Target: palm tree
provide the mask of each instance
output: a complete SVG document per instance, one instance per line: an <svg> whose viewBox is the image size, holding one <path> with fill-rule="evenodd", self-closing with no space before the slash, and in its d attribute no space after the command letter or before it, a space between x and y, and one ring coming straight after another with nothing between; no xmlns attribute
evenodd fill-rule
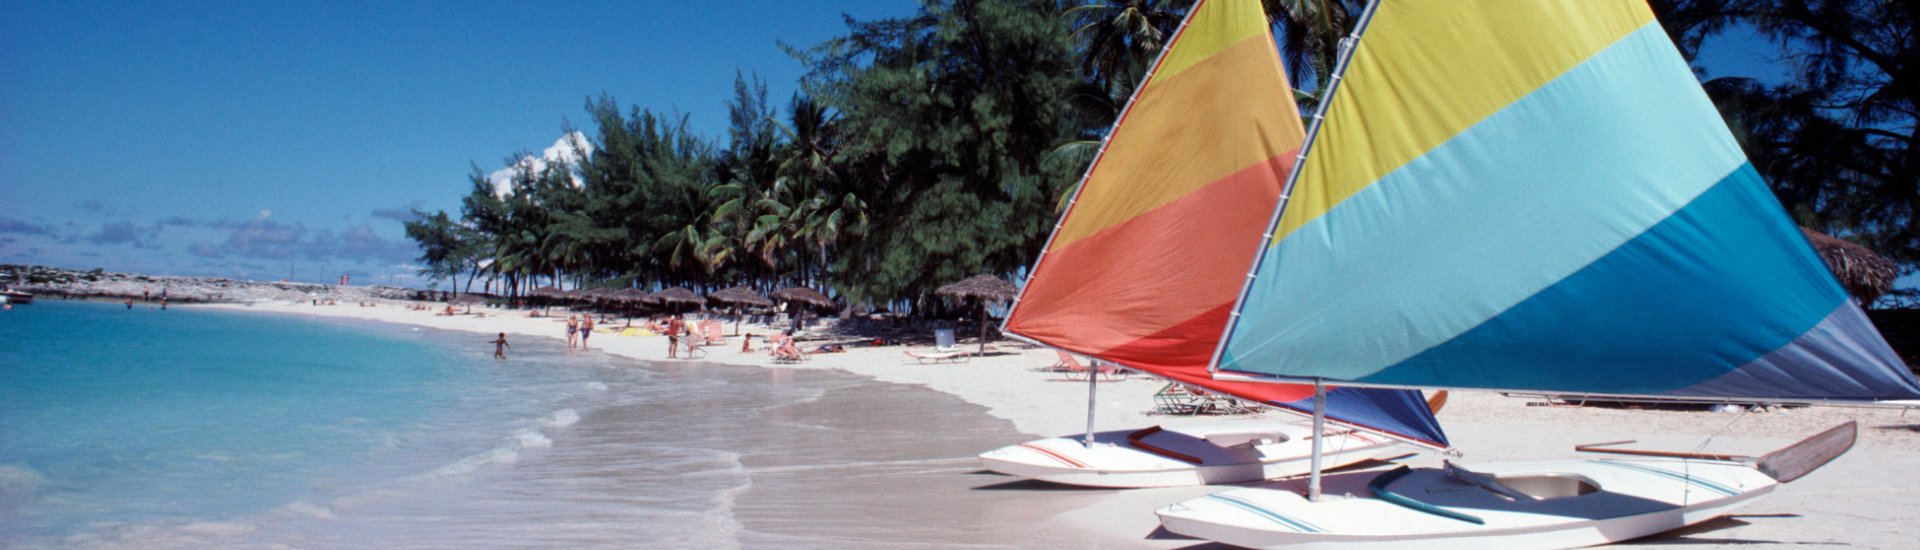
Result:
<svg viewBox="0 0 1920 550"><path fill-rule="evenodd" d="M1339 57L1342 40L1351 34L1356 16L1364 7L1364 3L1357 0L1261 0L1271 23L1278 27L1276 37L1279 42L1282 58L1296 92L1296 100L1304 110L1311 111L1317 108L1321 90L1325 89Z"/></svg>
<svg viewBox="0 0 1920 550"><path fill-rule="evenodd" d="M1082 70L1096 85L1104 87L1117 80L1137 82L1170 38L1193 0L1102 0L1068 9L1065 13L1067 20L1074 28L1073 35L1081 41Z"/></svg>

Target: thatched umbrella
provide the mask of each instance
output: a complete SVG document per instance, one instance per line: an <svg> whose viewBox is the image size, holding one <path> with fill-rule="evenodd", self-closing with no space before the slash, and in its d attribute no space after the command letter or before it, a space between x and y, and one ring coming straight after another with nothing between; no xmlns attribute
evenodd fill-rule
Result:
<svg viewBox="0 0 1920 550"><path fill-rule="evenodd" d="M993 275L983 274L941 287L935 292L940 295L961 299L975 299L978 305L978 317L980 328L980 352L984 353L987 333L985 305L989 301L1008 301L1018 296L1019 288L1012 283Z"/></svg>
<svg viewBox="0 0 1920 550"><path fill-rule="evenodd" d="M774 304L771 300L757 292L745 287L732 287L711 293L706 298L731 305L736 319L735 332L736 336L740 334L740 311L744 306L766 307Z"/></svg>
<svg viewBox="0 0 1920 550"><path fill-rule="evenodd" d="M631 322L634 305L647 303L648 294L637 289L629 288L618 290L607 289L600 300L610 303L616 303L621 305L623 311L627 313L628 321L627 325L631 327Z"/></svg>
<svg viewBox="0 0 1920 550"><path fill-rule="evenodd" d="M541 309L545 310L556 300L562 297L562 290L554 286L549 285L536 288L527 293L527 297L532 298L539 298L541 303Z"/></svg>
<svg viewBox="0 0 1920 550"><path fill-rule="evenodd" d="M615 296L621 291L610 287L599 287L586 290L584 293L584 299L595 302L617 302Z"/></svg>
<svg viewBox="0 0 1920 550"><path fill-rule="evenodd" d="M662 290L648 295L646 301L676 310L670 306L681 305L704 306L707 300L689 289L682 287L675 287Z"/></svg>
<svg viewBox="0 0 1920 550"><path fill-rule="evenodd" d="M806 303L819 308L828 309L834 309L839 306L833 299L818 291L805 287L790 287L774 292L770 295L773 299L788 302L791 309L797 309L796 303ZM795 311L792 316L794 328L798 328L801 319L799 311Z"/></svg>
<svg viewBox="0 0 1920 550"><path fill-rule="evenodd" d="M629 288L610 293L605 299L610 301L630 304L643 303L647 303L649 294L643 291L636 289Z"/></svg>
<svg viewBox="0 0 1920 550"><path fill-rule="evenodd" d="M1865 306L1891 290L1894 280L1899 276L1899 268L1895 263L1861 245L1824 234L1801 226L1801 229L1829 269L1847 291Z"/></svg>

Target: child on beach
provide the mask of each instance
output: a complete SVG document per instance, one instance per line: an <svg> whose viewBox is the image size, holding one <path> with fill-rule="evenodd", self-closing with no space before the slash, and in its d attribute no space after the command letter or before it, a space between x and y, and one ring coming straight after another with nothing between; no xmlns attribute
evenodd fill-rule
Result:
<svg viewBox="0 0 1920 550"><path fill-rule="evenodd" d="M498 334L497 339L491 342L497 346L494 354L494 358L500 360L506 359L504 352L504 350L510 347L505 337L504 332Z"/></svg>

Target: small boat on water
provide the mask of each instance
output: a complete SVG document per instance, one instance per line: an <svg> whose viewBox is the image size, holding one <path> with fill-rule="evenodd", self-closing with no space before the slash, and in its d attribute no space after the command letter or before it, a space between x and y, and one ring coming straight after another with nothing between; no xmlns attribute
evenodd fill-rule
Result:
<svg viewBox="0 0 1920 550"><path fill-rule="evenodd" d="M1294 414L1296 419L1219 427L1139 427L1115 431L1096 431L1091 407L1099 376L1089 376L1089 426L1085 433L1012 445L979 455L984 467L996 472L1056 483L1105 487L1153 487L1244 482L1300 475L1310 470L1315 444L1325 444L1318 458L1328 468L1423 450L1445 450L1449 445L1428 401L1416 390L1336 388L1318 397L1313 386L1218 381L1205 369L1228 321L1228 314L1262 241L1260 233L1271 215L1306 133L1289 86L1273 37L1257 2L1204 2L1173 37L1104 140L1004 324L1007 333L1232 399ZM1298 421L1324 403L1325 423Z"/></svg>
<svg viewBox="0 0 1920 550"><path fill-rule="evenodd" d="M1306 146L1209 370L1219 380L1392 388L1447 388L1732 403L1881 404L1920 398L1920 384L1827 269L1745 156L1687 64L1642 0L1455 1L1377 0L1369 5L1341 58ZM1342 497L1321 496L1319 471L1310 474L1305 497L1280 487L1236 488L1158 509L1163 527L1174 533L1254 548L1565 548L1620 542L1693 525L1743 507L1840 456L1854 443L1857 428L1849 422L1764 456L1720 456L1588 445L1575 450L1628 455L1624 458L1413 468L1342 475Z"/></svg>
<svg viewBox="0 0 1920 550"><path fill-rule="evenodd" d="M0 303L23 304L32 304L35 295L22 291L10 289L0 290Z"/></svg>

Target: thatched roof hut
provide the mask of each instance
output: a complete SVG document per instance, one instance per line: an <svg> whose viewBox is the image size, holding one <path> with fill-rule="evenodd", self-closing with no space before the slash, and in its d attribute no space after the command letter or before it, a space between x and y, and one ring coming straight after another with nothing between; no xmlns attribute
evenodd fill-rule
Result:
<svg viewBox="0 0 1920 550"><path fill-rule="evenodd" d="M940 295L965 299L976 298L988 301L1005 301L1014 299L1019 293L1018 286L995 275L983 274L941 287L935 292Z"/></svg>
<svg viewBox="0 0 1920 550"><path fill-rule="evenodd" d="M1801 229L1829 269L1848 293L1864 304L1869 304L1891 290L1894 280L1901 274L1897 264L1861 245L1802 227Z"/></svg>
<svg viewBox="0 0 1920 550"><path fill-rule="evenodd" d="M739 336L741 320L740 311L748 306L759 307L765 307L773 305L773 301L757 292L745 287L732 287L709 293L707 299L732 306L735 323L734 334Z"/></svg>
<svg viewBox="0 0 1920 550"><path fill-rule="evenodd" d="M602 301L611 302L620 301L615 298L621 293L619 289L608 287L600 287L589 289L584 291L584 299L598 302Z"/></svg>
<svg viewBox="0 0 1920 550"><path fill-rule="evenodd" d="M1017 298L1020 289L1014 284L994 275L982 274L936 289L937 294L954 298L975 300L977 304L980 344L980 352L984 354L987 338L987 320L985 304L990 301L1005 301Z"/></svg>
<svg viewBox="0 0 1920 550"><path fill-rule="evenodd" d="M646 296L646 301L664 306L673 305L683 305L704 306L706 299L700 296L693 291L683 287L674 287L655 292Z"/></svg>
<svg viewBox="0 0 1920 550"><path fill-rule="evenodd" d="M648 302L649 294L637 289L629 288L613 292L607 295L604 299L609 301L630 304L643 304Z"/></svg>
<svg viewBox="0 0 1920 550"><path fill-rule="evenodd" d="M804 302L820 308L837 308L838 304L833 299L818 291L805 287L791 287L771 293L771 297L776 300L792 302Z"/></svg>
<svg viewBox="0 0 1920 550"><path fill-rule="evenodd" d="M770 296L776 300L797 304L804 303L818 309L833 310L837 311L840 307L838 303L823 293L809 288L796 286L773 292ZM792 323L792 329L797 331L803 327L807 312L803 309L796 307L790 307L788 313Z"/></svg>
<svg viewBox="0 0 1920 550"><path fill-rule="evenodd" d="M773 301L757 292L745 287L732 287L711 293L706 297L712 301L742 306L766 307L773 305Z"/></svg>

